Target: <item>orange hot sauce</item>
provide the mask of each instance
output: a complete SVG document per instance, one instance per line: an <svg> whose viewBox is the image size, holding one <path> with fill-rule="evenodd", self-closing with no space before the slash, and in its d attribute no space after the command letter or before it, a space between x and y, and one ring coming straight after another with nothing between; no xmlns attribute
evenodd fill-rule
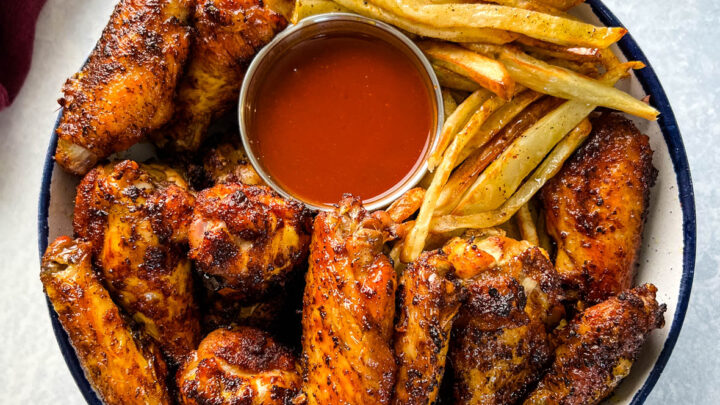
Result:
<svg viewBox="0 0 720 405"><path fill-rule="evenodd" d="M289 50L270 69L259 88L249 135L253 150L266 171L278 185L299 198L317 205L325 205L337 202L343 193L352 193L369 202L391 191L416 169L431 141L435 128L433 96L417 67L406 55L391 45L374 38L358 36L320 37L303 42Z"/></svg>

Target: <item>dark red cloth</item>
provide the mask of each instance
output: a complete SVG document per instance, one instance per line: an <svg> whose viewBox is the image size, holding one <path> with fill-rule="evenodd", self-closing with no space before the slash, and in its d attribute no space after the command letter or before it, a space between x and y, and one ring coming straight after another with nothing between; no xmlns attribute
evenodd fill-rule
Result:
<svg viewBox="0 0 720 405"><path fill-rule="evenodd" d="M0 0L0 111L8 106L18 93L26 77L30 67L35 31L36 20L45 0Z"/></svg>

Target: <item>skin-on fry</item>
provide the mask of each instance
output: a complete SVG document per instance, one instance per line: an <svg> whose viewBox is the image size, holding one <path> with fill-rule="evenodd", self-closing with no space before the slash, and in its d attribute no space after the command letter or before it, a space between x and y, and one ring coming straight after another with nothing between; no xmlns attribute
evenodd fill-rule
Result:
<svg viewBox="0 0 720 405"><path fill-rule="evenodd" d="M446 89L441 90L443 100L444 114L444 119L447 120L450 116L457 108L457 104L450 91Z"/></svg>
<svg viewBox="0 0 720 405"><path fill-rule="evenodd" d="M454 171L441 192L436 209L436 215L444 215L451 212L455 208L466 191L474 182L478 176L510 143L534 124L543 116L560 105L564 101L551 97L547 97L533 104L524 110L510 123L501 130L497 135L486 147L478 149L463 162L458 169Z"/></svg>
<svg viewBox="0 0 720 405"><path fill-rule="evenodd" d="M435 62L432 66L442 87L466 91L475 91L480 87L477 83L438 64Z"/></svg>
<svg viewBox="0 0 720 405"><path fill-rule="evenodd" d="M296 24L302 19L314 15L332 12L346 12L350 11L346 8L333 1L327 0L296 0L294 9L290 20L292 24Z"/></svg>
<svg viewBox="0 0 720 405"><path fill-rule="evenodd" d="M515 218L523 240L525 240L535 245L539 245L539 240L537 231L528 204L528 202L520 207L515 215Z"/></svg>
<svg viewBox="0 0 720 405"><path fill-rule="evenodd" d="M435 149L428 159L428 168L432 173L441 160L445 150L450 143L452 139L458 132L468 121L474 112L491 96L490 92L484 89L479 89L474 92L459 105L446 121L443 126L439 140Z"/></svg>
<svg viewBox="0 0 720 405"><path fill-rule="evenodd" d="M517 189L525 177L540 163L543 158L563 136L576 126L595 109L596 105L587 104L583 102L571 100L566 102L548 114L526 131L517 139L494 161L487 168L467 191L458 205L452 212L457 215L464 215L494 210L504 203ZM625 75L628 68L634 68L645 65L638 63L630 62L608 72L603 76L602 83L606 85L612 85Z"/></svg>
<svg viewBox="0 0 720 405"><path fill-rule="evenodd" d="M509 100L514 92L515 84L503 64L495 60L452 44L433 41L424 41L416 43L429 58L441 66L469 78L481 86L491 91L505 100Z"/></svg>
<svg viewBox="0 0 720 405"><path fill-rule="evenodd" d="M501 30L489 28L452 28L436 27L434 24L418 23L400 15L395 14L365 0L333 0L338 4L358 14L377 19L390 24L410 33L426 37L458 42L479 42L495 44L503 44L511 42L517 38L516 34Z"/></svg>
<svg viewBox="0 0 720 405"><path fill-rule="evenodd" d="M404 262L408 263L418 258L424 247L429 231L429 226L433 215L436 202L442 187L447 180L459 154L467 143L474 135L476 131L491 114L504 104L503 100L497 97L493 97L484 102L482 106L476 111L463 129L454 139L443 155L443 158L426 193L414 226L406 237L401 254L401 258Z"/></svg>
<svg viewBox="0 0 720 405"><path fill-rule="evenodd" d="M431 228L433 232L449 232L454 230L467 228L478 229L488 228L505 223L541 189L543 185L561 169L563 164L582 143L587 137L592 129L588 119L584 119L561 141L515 194L496 210L463 216L447 215L433 218Z"/></svg>
<svg viewBox="0 0 720 405"><path fill-rule="evenodd" d="M408 4L408 0L373 0L374 4L384 9L415 22L434 26L440 28L454 28L458 29L475 28L491 28L509 31L561 45L605 48L616 42L624 36L627 30L620 27L599 27L567 18L530 10L506 6L487 4L434 4L420 5Z"/></svg>

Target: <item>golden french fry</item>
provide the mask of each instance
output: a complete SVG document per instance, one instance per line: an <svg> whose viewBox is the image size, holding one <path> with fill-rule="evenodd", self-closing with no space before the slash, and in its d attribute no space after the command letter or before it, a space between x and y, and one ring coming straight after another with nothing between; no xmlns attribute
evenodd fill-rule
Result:
<svg viewBox="0 0 720 405"><path fill-rule="evenodd" d="M473 115L463 129L454 137L452 142L443 155L442 160L435 173L431 184L425 194L422 205L416 219L415 224L406 237L401 254L401 259L407 263L418 258L424 247L429 231L430 222L432 218L436 202L442 187L447 180L459 154L475 132L475 128L479 128L486 119L505 102L498 97L492 97L486 101Z"/></svg>
<svg viewBox="0 0 720 405"><path fill-rule="evenodd" d="M408 218L420 208L426 190L420 187L416 187L406 192L389 206L386 211L394 223L399 223Z"/></svg>
<svg viewBox="0 0 720 405"><path fill-rule="evenodd" d="M500 156L487 167L465 194L453 211L455 215L463 215L494 210L504 203L517 189L525 177L540 163L543 158L563 136L576 126L595 109L596 105L587 104L583 102L573 100L566 102L545 116L527 130L502 152ZM626 69L644 66L641 64L630 62L606 73L601 80L604 85L612 85L626 74Z"/></svg>
<svg viewBox="0 0 720 405"><path fill-rule="evenodd" d="M527 202L521 206L518 210L515 215L516 222L523 240L527 241L534 245L539 246L539 241L538 234Z"/></svg>
<svg viewBox="0 0 720 405"><path fill-rule="evenodd" d="M492 28L526 35L535 38L562 45L606 48L621 39L627 31L620 27L599 27L564 17L513 7L489 4L428 4L424 5L408 4L408 0L372 0L373 4L409 20L441 28L469 29L474 28Z"/></svg>
<svg viewBox="0 0 720 405"><path fill-rule="evenodd" d="M602 64L605 68L607 70L611 69L621 64L620 60L618 58L610 48L604 48L606 49L601 49L599 54L600 60Z"/></svg>
<svg viewBox="0 0 720 405"><path fill-rule="evenodd" d="M296 0L294 9L290 18L290 23L297 24L300 20L309 16L325 13L334 12L346 12L350 11L346 8L333 1L327 0Z"/></svg>
<svg viewBox="0 0 720 405"><path fill-rule="evenodd" d="M457 104L450 91L444 88L441 90L443 101L444 119L447 120L450 116L457 108Z"/></svg>
<svg viewBox="0 0 720 405"><path fill-rule="evenodd" d="M480 87L477 83L438 64L434 63L432 65L441 86L453 89L468 91L475 91Z"/></svg>
<svg viewBox="0 0 720 405"><path fill-rule="evenodd" d="M599 78L601 74L596 63L586 62L577 62L564 59L551 58L544 61L550 64L556 66L564 68L589 77L594 79ZM540 55L532 55L535 56L542 56Z"/></svg>
<svg viewBox="0 0 720 405"><path fill-rule="evenodd" d="M338 4L356 13L369 17L374 18L393 25L407 32L425 37L458 42L479 42L497 44L502 44L510 42L516 39L517 35L506 31L489 28L449 28L437 27L432 24L419 23L402 16L386 10L365 0L333 0Z"/></svg>
<svg viewBox="0 0 720 405"><path fill-rule="evenodd" d="M495 60L452 44L434 41L424 41L416 43L429 58L441 66L469 78L481 86L491 91L506 100L510 99L515 90L515 84L503 64Z"/></svg>
<svg viewBox="0 0 720 405"><path fill-rule="evenodd" d="M562 104L562 100L551 97L547 97L542 100L532 104L520 113L513 121L503 128L487 146L478 149L467 158L453 173L443 188L439 197L436 209L436 215L444 215L451 212L458 204L468 189L475 181L480 173L507 148L510 143L534 124L547 113Z"/></svg>
<svg viewBox="0 0 720 405"><path fill-rule="evenodd" d="M534 2L560 10L566 11L571 8L579 4L584 2L586 0L531 0Z"/></svg>
<svg viewBox="0 0 720 405"><path fill-rule="evenodd" d="M519 83L536 91L562 98L579 101L588 104L616 109L649 120L656 120L659 112L651 106L614 87L604 84L598 80L587 77L570 70L549 64L506 46L499 56L500 61L505 65L513 78Z"/></svg>
<svg viewBox="0 0 720 405"><path fill-rule="evenodd" d="M594 63L600 61L601 50L597 48L577 47L569 47L557 45L525 36L521 36L514 42L522 45L523 49L529 53L537 54L546 58L553 58L569 60L579 62L589 62Z"/></svg>
<svg viewBox="0 0 720 405"><path fill-rule="evenodd" d="M431 226L432 232L449 232L459 229L480 229L493 227L505 223L540 190L547 181L559 172L565 162L582 143L587 137L591 131L591 124L586 117L571 131L563 138L542 163L525 182L520 189L498 209L464 216L449 215L432 218Z"/></svg>
<svg viewBox="0 0 720 405"><path fill-rule="evenodd" d="M433 152L428 159L428 170L432 172L437 166L441 160L445 150L459 130L466 124L474 112L491 96L490 92L484 89L479 89L474 92L460 104L445 122L443 126L439 140Z"/></svg>

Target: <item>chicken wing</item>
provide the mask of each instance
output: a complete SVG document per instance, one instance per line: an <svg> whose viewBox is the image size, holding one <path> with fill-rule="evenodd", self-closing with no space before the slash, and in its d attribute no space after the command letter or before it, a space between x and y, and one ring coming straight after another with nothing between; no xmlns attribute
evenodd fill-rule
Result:
<svg viewBox="0 0 720 405"><path fill-rule="evenodd" d="M542 195L546 216L547 231L557 244L558 248L556 267L570 289L577 291L579 297L594 304L631 287L635 272L635 266L641 242L643 228L649 203L649 194L657 173L652 164L652 152L647 137L639 132L631 122L617 114L605 114L593 120L593 131L587 143L568 161L560 172L543 187Z"/></svg>
<svg viewBox="0 0 720 405"><path fill-rule="evenodd" d="M396 274L390 261L382 252L385 234L383 221L365 212L360 199L346 195L334 211L322 212L315 219L303 306L303 352L304 382L303 389L309 404L386 404L390 401L396 367L391 345L395 307Z"/></svg>
<svg viewBox="0 0 720 405"><path fill-rule="evenodd" d="M157 136L171 141L174 149L195 151L202 142L212 119L228 111L237 104L238 95L246 66L258 50L272 39L287 23L283 17L270 9L260 0L198 0L194 13L194 26L197 32L193 45L186 73L179 84L175 113L168 127L158 132Z"/></svg>
<svg viewBox="0 0 720 405"><path fill-rule="evenodd" d="M663 326L664 320L665 305L659 305L655 299L656 287L650 284L645 285L626 291L601 303L586 309L561 333L553 364L536 389L526 400L525 404L547 404L586 405L597 404L614 390L622 379L628 375L641 347L652 330Z"/></svg>
<svg viewBox="0 0 720 405"><path fill-rule="evenodd" d="M58 141L55 159L65 169L75 174L84 175L100 160L116 152L124 150L141 140L150 131L161 127L171 118L176 85L188 54L190 42L188 20L194 0L121 0L115 9L98 43L81 71L69 79L63 87L63 97L58 101L64 109L57 129Z"/></svg>
<svg viewBox="0 0 720 405"><path fill-rule="evenodd" d="M187 257L187 237L194 200L180 174L169 168L159 165L143 165L127 160L113 165L101 166L94 169L84 178L78 188L73 226L76 236L87 239L92 244L95 262L100 269L111 293L122 308L126 310L161 347L166 355L175 362L180 362L196 345L199 339L199 323L192 282L191 265Z"/></svg>
<svg viewBox="0 0 720 405"><path fill-rule="evenodd" d="M133 332L92 269L90 243L65 237L60 237L48 247L43 258L40 277L47 295L77 354L78 359L90 384L106 405L146 404L172 404L165 383L167 372L166 365L156 345Z"/></svg>
<svg viewBox="0 0 720 405"><path fill-rule="evenodd" d="M176 380L180 395L180 402L185 405L197 405L204 404L287 405L300 392L301 380L295 357L291 351L275 342L268 334L247 326L226 329L218 329L209 334L200 344L177 373Z"/></svg>
<svg viewBox="0 0 720 405"><path fill-rule="evenodd" d="M249 161L245 151L242 146L227 142L210 149L203 159L203 168L206 175L212 184L227 183L240 183L248 185L263 185L265 184Z"/></svg>

